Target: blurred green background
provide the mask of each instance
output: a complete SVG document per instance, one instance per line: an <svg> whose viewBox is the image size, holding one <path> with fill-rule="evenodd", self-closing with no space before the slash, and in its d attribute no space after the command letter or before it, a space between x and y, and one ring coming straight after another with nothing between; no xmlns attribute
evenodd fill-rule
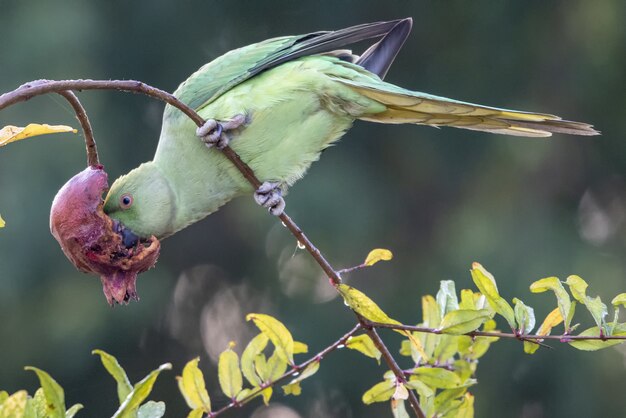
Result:
<svg viewBox="0 0 626 418"><path fill-rule="evenodd" d="M455 279L458 288L473 287L468 271L472 261L479 261L497 277L501 292L509 298L516 296L535 307L539 321L555 305L552 295L530 295L528 284L544 276L578 274L591 283L590 295L600 294L605 301L626 290L626 100L626 4L621 0L586 1L578 0L507 2L475 1L370 0L297 2L289 1L32 1L0 0L0 93L33 79L137 79L172 92L197 67L231 49L274 36L340 28L359 23L413 16L414 30L386 80L413 89L483 104L551 113L594 124L604 135L590 138L556 135L550 140L513 138L461 130L359 123L290 190L286 209L337 268L358 264L372 247L392 248L395 260L350 276L349 282L368 293L393 317L412 324L421 319L420 296L436 292L441 279ZM188 413L173 379L186 361L199 354L216 407L227 402L218 390L214 358L232 339L241 351L255 330L243 320L247 312L273 313L316 352L352 327L354 316L335 297L321 273L286 230L249 199L239 199L203 221L165 241L157 268L139 277L138 288L142 302L112 309L106 303L98 279L75 271L48 231L49 206L60 185L85 166L84 147L80 136L60 135L26 141L0 149L0 212L8 224L0 233L0 389L36 388L36 377L22 368L30 364L47 370L65 387L68 404L81 401L86 407L81 416L108 417L116 410L116 387L90 350L99 347L117 356L134 382L160 363L172 361L175 371L161 376L152 398L167 401L167 416L178 417ZM626 377L626 349L613 349L591 354L560 346L528 356L515 341L497 343L480 363L476 388L476 417L626 417L626 398L614 395ZM380 379L385 368L356 353L343 350L329 356L298 398L275 397L276 410L262 409L258 401L229 417L390 417L387 404L365 407L360 394ZM84 92L79 95L91 117L103 162L112 179L151 158L156 145L163 105L146 97L112 92ZM59 97L49 95L1 111L0 126L36 122L78 125L69 106ZM395 353L400 342L395 333L381 332ZM585 328L591 321L581 309L577 315Z"/></svg>

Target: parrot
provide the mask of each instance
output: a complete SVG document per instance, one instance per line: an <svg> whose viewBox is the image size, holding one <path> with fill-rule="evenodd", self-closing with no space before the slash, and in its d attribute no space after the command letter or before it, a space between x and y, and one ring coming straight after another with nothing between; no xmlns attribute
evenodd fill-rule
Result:
<svg viewBox="0 0 626 418"><path fill-rule="evenodd" d="M277 37L230 51L201 67L176 89L174 96L193 109L207 121L199 129L191 119L170 104L165 107L160 135L154 158L115 180L104 200L104 212L120 224L125 246L131 247L151 236L163 239L206 217L235 197L253 194L256 201L276 216L283 212L284 202L281 193L303 176L324 150L341 138L356 120L388 124L415 124L436 127L444 126L524 137L547 137L555 133L579 135L599 135L592 125L562 119L553 115L495 108L409 90L384 81L384 77L407 38L412 26L412 18L363 24L335 31L322 31L301 35ZM224 155L210 147L224 148L228 144L251 168L263 184L256 190ZM359 56L345 47L365 40L376 41Z"/></svg>

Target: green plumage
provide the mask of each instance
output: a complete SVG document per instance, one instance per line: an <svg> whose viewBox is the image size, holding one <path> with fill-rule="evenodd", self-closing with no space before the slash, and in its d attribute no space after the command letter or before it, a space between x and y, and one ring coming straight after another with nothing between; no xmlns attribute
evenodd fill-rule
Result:
<svg viewBox="0 0 626 418"><path fill-rule="evenodd" d="M232 147L253 170L261 181L275 181L290 185L303 176L312 162L318 159L322 150L340 138L356 119L390 124L407 123L454 127L520 136L550 136L552 132L588 135L598 134L590 125L562 120L555 116L492 108L410 91L385 82L366 68L379 69L383 75L401 46L410 26L410 20L363 25L338 31L272 39L231 51L202 67L180 86L174 94L206 119L226 120L238 114L246 115L246 124L229 133ZM106 200L105 211L139 236L166 237L205 217L233 198L254 191L233 165L217 150L210 149L195 135L196 125L176 109L168 105L164 113L162 130L154 160L144 164L114 182ZM354 41L387 35L360 58L339 48ZM120 204L126 194L134 199L130 206Z"/></svg>

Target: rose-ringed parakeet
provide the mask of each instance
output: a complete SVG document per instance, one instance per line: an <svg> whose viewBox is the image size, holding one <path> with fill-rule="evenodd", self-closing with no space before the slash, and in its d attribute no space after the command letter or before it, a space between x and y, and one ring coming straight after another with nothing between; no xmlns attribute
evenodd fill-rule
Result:
<svg viewBox="0 0 626 418"><path fill-rule="evenodd" d="M554 132L579 135L595 135L599 133L588 124L563 120L557 116L501 109L468 103L408 90L382 80L411 29L411 18L393 21L365 24L341 30L275 38L228 52L202 67L181 84L174 95L209 121L197 132L193 121L169 104L165 109L162 128L155 157L115 181L106 198L104 211L124 226L123 233L127 245L132 246L141 238L153 236L164 238L204 218L235 197L256 192L236 168L218 151L211 149L206 145L224 146L228 142L265 185L255 193L257 200L278 214L284 205L275 186L288 187L303 176L313 161L319 158L321 151L339 139L357 120L390 124L404 123L454 127L516 136L545 137ZM380 39L359 57L343 48L358 41Z"/></svg>

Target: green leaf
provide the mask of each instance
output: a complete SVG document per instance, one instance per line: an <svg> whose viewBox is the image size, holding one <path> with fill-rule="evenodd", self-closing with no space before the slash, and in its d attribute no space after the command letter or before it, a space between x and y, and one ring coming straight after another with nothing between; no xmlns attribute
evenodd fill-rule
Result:
<svg viewBox="0 0 626 418"><path fill-rule="evenodd" d="M587 297L585 303L586 308L588 309L597 325L601 328L604 323L604 319L608 312L607 306L602 302L600 297L598 296L594 298Z"/></svg>
<svg viewBox="0 0 626 418"><path fill-rule="evenodd" d="M366 404L370 404L376 402L383 402L389 400L395 392L396 386L394 380L387 379L382 382L378 383L372 387L363 394L362 401Z"/></svg>
<svg viewBox="0 0 626 418"><path fill-rule="evenodd" d="M101 350L97 349L92 351L92 354L96 354L100 356L102 364L109 373L115 380L117 383L117 390L119 402L121 404L132 390L132 386L124 370L115 357Z"/></svg>
<svg viewBox="0 0 626 418"><path fill-rule="evenodd" d="M451 389L460 387L463 383L458 375L451 371L442 368L424 367L418 367L412 371L412 374L424 383L432 388L445 389Z"/></svg>
<svg viewBox="0 0 626 418"><path fill-rule="evenodd" d="M420 396L428 397L432 397L435 393L433 389L420 380L415 376L411 376L408 382L405 383L406 387L417 391Z"/></svg>
<svg viewBox="0 0 626 418"><path fill-rule="evenodd" d="M65 418L73 418L79 410L83 409L83 405L81 404L76 404L69 408L66 413Z"/></svg>
<svg viewBox="0 0 626 418"><path fill-rule="evenodd" d="M4 400L4 401L0 406L0 418L20 418L24 416L27 405L27 401L28 397L27 392L23 390L16 392Z"/></svg>
<svg viewBox="0 0 626 418"><path fill-rule="evenodd" d="M434 359L439 363L443 363L447 361L453 357L457 353L458 349L459 337L452 335L442 335L437 345L433 354Z"/></svg>
<svg viewBox="0 0 626 418"><path fill-rule="evenodd" d="M228 348L220 354L218 362L218 375L220 386L224 394L233 400L242 389L243 380L241 371L239 367L239 359L237 354L232 349L233 343L231 342Z"/></svg>
<svg viewBox="0 0 626 418"><path fill-rule="evenodd" d="M626 307L626 293L622 293L618 295L611 301L611 303L612 305L618 307L616 306L621 306Z"/></svg>
<svg viewBox="0 0 626 418"><path fill-rule="evenodd" d="M282 359L290 365L294 364L293 356L294 352L294 343L292 335L286 327L278 320L271 316L263 314L251 313L246 316L246 320L252 320L259 329L263 333L271 340Z"/></svg>
<svg viewBox="0 0 626 418"><path fill-rule="evenodd" d="M534 329L536 320L533 308L526 305L518 298L513 298L514 306L515 306L514 311L517 324L517 330L523 334L528 334Z"/></svg>
<svg viewBox="0 0 626 418"><path fill-rule="evenodd" d="M9 396L8 392L4 391L0 391L0 407L3 403Z"/></svg>
<svg viewBox="0 0 626 418"><path fill-rule="evenodd" d="M0 228L4 228L6 224L1 215L0 216Z"/></svg>
<svg viewBox="0 0 626 418"><path fill-rule="evenodd" d="M598 339L596 340L577 340L569 342L569 344L577 349L584 351L595 351L624 343L626 340L609 340L603 341ZM626 336L626 323L614 325L613 336ZM581 336L600 336L600 328L596 326L588 329L578 334ZM608 324L612 326L615 324Z"/></svg>
<svg viewBox="0 0 626 418"><path fill-rule="evenodd" d="M412 358L416 364L422 361L429 361L439 343L441 336L429 333L414 333L413 335L421 340L425 356L422 356L421 353L412 346L409 346ZM439 308L435 299L431 295L422 296L422 306L423 326L436 329L440 326L442 318Z"/></svg>
<svg viewBox="0 0 626 418"><path fill-rule="evenodd" d="M38 388L32 400L32 404L35 412L34 414L37 418L46 417L46 412L47 404L44 393L43 388Z"/></svg>
<svg viewBox="0 0 626 418"><path fill-rule="evenodd" d="M172 367L170 363L166 363L151 372L139 382L135 384L132 390L116 412L112 418L135 418L139 407L149 395L151 392L155 382L161 372L165 370L170 370Z"/></svg>
<svg viewBox="0 0 626 418"><path fill-rule="evenodd" d="M550 290L552 290L555 294L560 312L565 321L565 326L566 330L570 329L571 320L573 316L574 308L568 293L566 291L557 277L549 277L536 281L530 285L530 290L534 293L541 293Z"/></svg>
<svg viewBox="0 0 626 418"><path fill-rule="evenodd" d="M422 304L423 326L431 328L438 328L440 325L442 317L438 308L436 300L431 295L427 295L422 297Z"/></svg>
<svg viewBox="0 0 626 418"><path fill-rule="evenodd" d="M448 280L442 280L440 283L440 288L436 296L437 303L440 313L440 317L444 317L447 312L453 311L459 309L458 299L456 294L455 285L454 281Z"/></svg>
<svg viewBox="0 0 626 418"><path fill-rule="evenodd" d="M46 372L37 368L28 366L24 370L34 371L38 377L45 396L46 404L46 412L49 418L64 418L66 412L64 394L62 387Z"/></svg>
<svg viewBox="0 0 626 418"><path fill-rule="evenodd" d="M263 352L269 340L266 334L260 333L251 340L243 351L241 359L241 367L243 374L251 385L255 387L260 386L263 381L256 372L255 365L255 360L256 356Z"/></svg>
<svg viewBox="0 0 626 418"><path fill-rule="evenodd" d="M178 380L179 388L189 407L193 410L200 408L206 412L211 412L211 403L209 395L207 391L203 374L198 366L199 362L199 356L187 363L183 369L182 376Z"/></svg>
<svg viewBox="0 0 626 418"><path fill-rule="evenodd" d="M486 298L490 306L499 314L505 318L511 328L515 329L515 318L513 309L507 301L499 295L496 283L493 275L483 268L481 264L475 262L472 264L471 275L474 282L480 291Z"/></svg>
<svg viewBox="0 0 626 418"><path fill-rule="evenodd" d="M143 405L138 409L137 418L160 418L164 416L166 408L165 404L166 403L162 402L149 401Z"/></svg>
<svg viewBox="0 0 626 418"><path fill-rule="evenodd" d="M489 311L484 309L478 310L462 310L458 309L447 313L441 322L440 329L443 333L455 335L461 335L476 330L486 321L491 318Z"/></svg>
<svg viewBox="0 0 626 418"><path fill-rule="evenodd" d="M434 404L436 411L441 412L447 411L451 409L451 403L464 395L467 391L467 387L460 387L462 388L450 389L442 390L435 398Z"/></svg>
<svg viewBox="0 0 626 418"><path fill-rule="evenodd" d="M474 293L472 290L468 289L465 289L461 290L461 300L459 304L459 309L470 310L475 310L477 309L474 297Z"/></svg>
<svg viewBox="0 0 626 418"><path fill-rule="evenodd" d="M362 334L356 337L354 336L350 337L345 344L347 348L358 351L368 357L373 358L377 360L379 365L382 354L376 347L370 337L366 334Z"/></svg>
<svg viewBox="0 0 626 418"><path fill-rule="evenodd" d="M393 255L391 251L387 249L382 249L374 249L370 251L365 260L363 265L371 266L380 261L388 261L392 259Z"/></svg>
<svg viewBox="0 0 626 418"><path fill-rule="evenodd" d="M282 386L285 395L291 394L295 396L300 395L301 391L300 383L305 379L315 374L319 369L320 364L319 361L314 361L305 367L301 374L290 381L289 384Z"/></svg>

